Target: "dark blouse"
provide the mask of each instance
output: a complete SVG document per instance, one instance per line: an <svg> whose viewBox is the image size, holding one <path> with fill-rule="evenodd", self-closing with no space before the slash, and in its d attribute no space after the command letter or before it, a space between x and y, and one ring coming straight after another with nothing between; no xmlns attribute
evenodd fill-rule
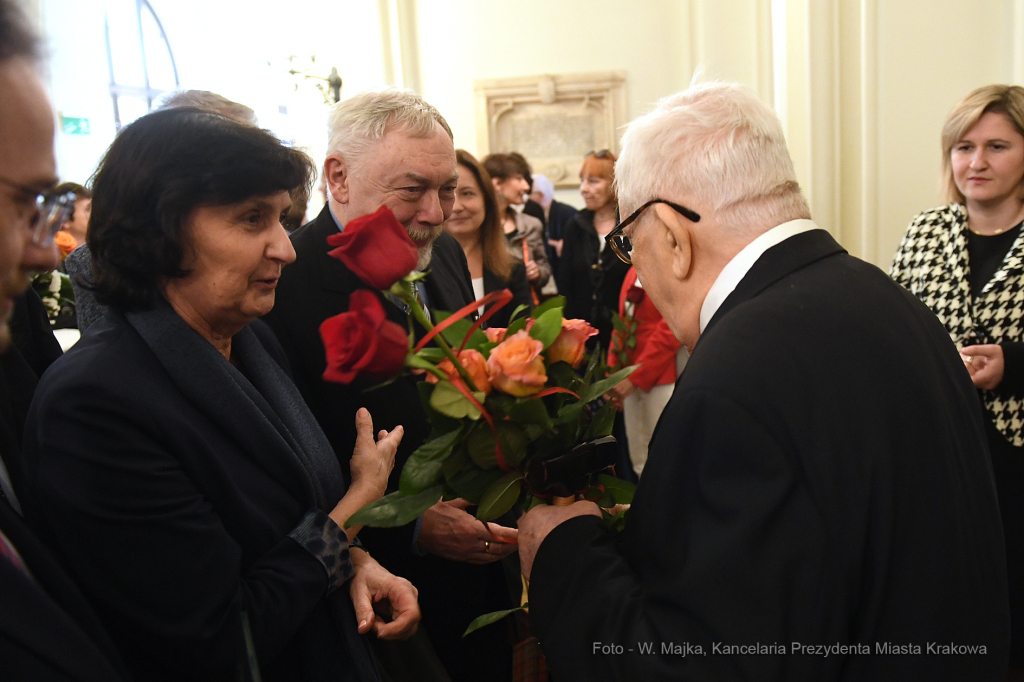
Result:
<svg viewBox="0 0 1024 682"><path fill-rule="evenodd" d="M1021 230L1023 222L1000 234L987 236L978 234L968 230L969 278L970 289L972 298L976 298L1002 264Z"/></svg>

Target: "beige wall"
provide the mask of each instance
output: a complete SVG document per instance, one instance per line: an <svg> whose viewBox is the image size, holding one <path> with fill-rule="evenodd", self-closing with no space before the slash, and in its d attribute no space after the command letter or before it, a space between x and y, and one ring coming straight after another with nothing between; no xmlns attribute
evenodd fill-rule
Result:
<svg viewBox="0 0 1024 682"><path fill-rule="evenodd" d="M911 216L940 203L938 138L941 124L952 105L969 90L991 82L1021 82L1024 77L1024 0L646 0L592 0L585 3L524 0L513 5L465 0L404 0L410 6L418 90L443 111L455 130L457 144L477 153L472 94L473 79L585 71L626 70L629 119L644 113L656 100L686 86L698 64L706 77L740 81L751 86L782 115L799 177L819 224L833 232L851 252L886 268Z"/></svg>
<svg viewBox="0 0 1024 682"><path fill-rule="evenodd" d="M658 99L686 87L698 65L706 77L740 81L753 87L782 117L798 174L817 220L853 253L886 268L911 216L940 202L938 141L941 123L952 105L969 90L991 82L1024 82L1024 0L576 0L520 0L514 4L473 0L294 0L285 11L278 0L251 0L243 14L227 0L151 0L164 22L178 57L183 87L214 89L255 107L263 122L323 158L323 99L308 87L301 92L266 62L279 63L286 54L317 54L325 68L336 63L345 81L344 97L365 86L389 82L414 88L444 112L456 135L456 144L478 154L473 80L545 74L626 71L627 118L643 114ZM58 137L60 171L74 180L85 179L113 135L102 32L103 10L110 0L22 0L39 11L49 39L51 84L56 108L71 116L89 116L95 133L90 137ZM562 191L559 198L580 205L578 192Z"/></svg>

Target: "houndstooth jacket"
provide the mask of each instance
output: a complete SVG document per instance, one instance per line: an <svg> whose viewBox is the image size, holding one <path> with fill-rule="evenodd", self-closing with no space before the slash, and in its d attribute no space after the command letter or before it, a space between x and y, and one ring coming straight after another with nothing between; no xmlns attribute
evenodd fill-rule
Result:
<svg viewBox="0 0 1024 682"><path fill-rule="evenodd" d="M957 346L1021 341L1024 334L1024 230L1016 239L1000 267L983 289L977 299L972 300L968 276L967 215L964 205L955 203L922 212L913 219L896 253L890 273L891 277L921 299L939 318ZM1016 447L1024 446L1024 396L1002 392L982 391L984 404L997 429Z"/></svg>

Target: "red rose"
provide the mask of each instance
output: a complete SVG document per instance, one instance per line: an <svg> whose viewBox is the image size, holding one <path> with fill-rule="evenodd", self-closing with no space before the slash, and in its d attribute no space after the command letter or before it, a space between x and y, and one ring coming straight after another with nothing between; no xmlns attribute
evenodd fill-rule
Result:
<svg viewBox="0 0 1024 682"><path fill-rule="evenodd" d="M382 206L375 212L350 221L340 233L327 237L328 244L337 247L328 254L342 261L350 270L371 287L382 290L390 288L394 283L414 270L418 260L418 249L406 230L387 207Z"/></svg>
<svg viewBox="0 0 1024 682"><path fill-rule="evenodd" d="M327 367L322 378L328 381L350 383L358 376L374 379L386 379L397 374L402 370L408 349L408 337L404 329L396 323L387 320L384 310L373 291L358 289L349 298L349 311L329 318L321 324L320 329L326 352Z"/></svg>
<svg viewBox="0 0 1024 682"><path fill-rule="evenodd" d="M633 286L628 289L626 293L626 299L627 301L636 305L643 301L645 294L644 290L638 287Z"/></svg>

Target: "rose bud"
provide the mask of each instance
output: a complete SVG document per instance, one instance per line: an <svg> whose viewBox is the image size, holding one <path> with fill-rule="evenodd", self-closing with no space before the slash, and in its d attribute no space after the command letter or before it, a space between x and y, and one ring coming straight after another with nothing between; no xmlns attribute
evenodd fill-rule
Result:
<svg viewBox="0 0 1024 682"><path fill-rule="evenodd" d="M578 367L586 356L586 342L588 338L597 334L598 330L594 328L584 320L574 319L569 320L562 318L562 330L559 335L547 350L547 357L549 362L565 361L574 367Z"/></svg>
<svg viewBox="0 0 1024 682"><path fill-rule="evenodd" d="M483 330L488 340L493 343L499 343L505 338L506 328L487 328Z"/></svg>

